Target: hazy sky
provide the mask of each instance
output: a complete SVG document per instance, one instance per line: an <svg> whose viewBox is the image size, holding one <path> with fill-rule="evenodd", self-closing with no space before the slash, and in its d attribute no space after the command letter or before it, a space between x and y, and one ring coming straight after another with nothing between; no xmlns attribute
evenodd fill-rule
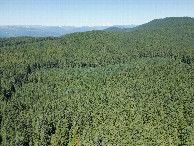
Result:
<svg viewBox="0 0 194 146"><path fill-rule="evenodd" d="M34 25L61 26L65 25L70 26L91 26L114 25L123 25L136 24L136 25L145 23L154 19L160 18L171 17L180 17L185 16L194 17L194 0L0 0L0 25Z"/></svg>

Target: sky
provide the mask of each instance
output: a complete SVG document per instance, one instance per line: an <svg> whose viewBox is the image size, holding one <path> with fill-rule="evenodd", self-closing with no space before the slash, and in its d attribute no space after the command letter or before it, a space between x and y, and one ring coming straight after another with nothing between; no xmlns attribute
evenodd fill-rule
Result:
<svg viewBox="0 0 194 146"><path fill-rule="evenodd" d="M57 26L101 26L124 25L132 25L130 24L138 25L149 22L154 19L169 17L182 17L186 16L190 17L194 17L194 0L0 0L0 25L34 25Z"/></svg>

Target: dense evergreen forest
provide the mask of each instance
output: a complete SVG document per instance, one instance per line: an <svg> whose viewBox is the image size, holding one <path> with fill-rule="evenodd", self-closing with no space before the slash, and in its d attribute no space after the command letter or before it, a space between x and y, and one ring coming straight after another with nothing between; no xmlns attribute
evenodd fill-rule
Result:
<svg viewBox="0 0 194 146"><path fill-rule="evenodd" d="M190 145L194 144L194 91L193 87L194 79L194 18L185 17L183 18L168 18L155 20L126 32L92 31L69 34L61 37L45 37L33 38L29 37L7 38L0 38L0 76L1 80L0 89L0 123L0 145Z"/></svg>

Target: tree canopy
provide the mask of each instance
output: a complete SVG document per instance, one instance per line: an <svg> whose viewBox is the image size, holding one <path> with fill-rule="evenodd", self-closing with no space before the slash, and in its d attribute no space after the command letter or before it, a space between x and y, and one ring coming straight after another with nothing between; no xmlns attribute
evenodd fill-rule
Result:
<svg viewBox="0 0 194 146"><path fill-rule="evenodd" d="M9 38L0 38L0 75L1 79L0 90L0 123L1 121L0 142L1 145L75 145L79 143L79 145L193 145L193 127L194 115L193 111L194 91L193 89L194 75L193 65L194 61L194 18L167 18L161 20L153 21L129 32L121 32L93 31L69 34L61 37L45 37L33 38L29 37Z"/></svg>

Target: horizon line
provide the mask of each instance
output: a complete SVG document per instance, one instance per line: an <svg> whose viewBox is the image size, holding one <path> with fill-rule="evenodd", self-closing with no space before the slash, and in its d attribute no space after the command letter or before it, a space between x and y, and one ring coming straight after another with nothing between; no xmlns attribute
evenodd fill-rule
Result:
<svg viewBox="0 0 194 146"><path fill-rule="evenodd" d="M80 25L82 26L74 25L42 25L34 24L36 25L30 24L18 24L20 25L16 24L10 24L12 25L8 24L2 25L0 23L0 27L5 26L41 26L39 27L43 26L46 27L44 26L49 27L104 27L119 26L125 26L134 25L132 26L142 25L140 24L120 24L106 25Z"/></svg>

